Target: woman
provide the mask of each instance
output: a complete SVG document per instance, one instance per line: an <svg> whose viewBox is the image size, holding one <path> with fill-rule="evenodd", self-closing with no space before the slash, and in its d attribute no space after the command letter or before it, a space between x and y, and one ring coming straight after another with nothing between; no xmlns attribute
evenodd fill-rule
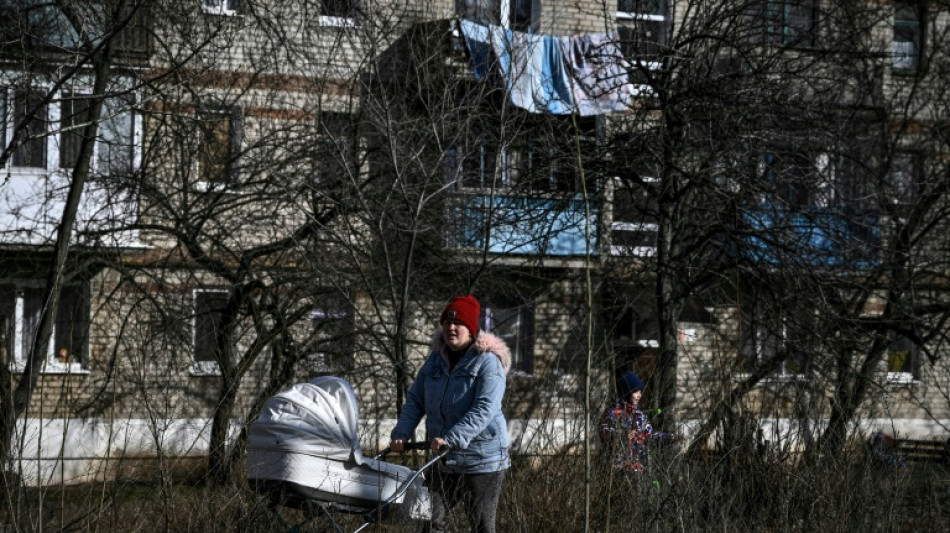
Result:
<svg viewBox="0 0 950 533"><path fill-rule="evenodd" d="M410 439L422 417L426 416L426 438L434 452L447 446L450 450L444 461L434 467L429 484L432 502L431 532L445 531L447 514L456 503L463 502L473 532L494 532L496 512L505 471L510 466L509 445L506 423L501 408L510 361L509 349L501 339L478 328L480 304L472 295L454 297L440 315L441 330L434 336L431 351L410 388L395 428L392 433L390 448L397 453L404 450L405 442Z"/></svg>

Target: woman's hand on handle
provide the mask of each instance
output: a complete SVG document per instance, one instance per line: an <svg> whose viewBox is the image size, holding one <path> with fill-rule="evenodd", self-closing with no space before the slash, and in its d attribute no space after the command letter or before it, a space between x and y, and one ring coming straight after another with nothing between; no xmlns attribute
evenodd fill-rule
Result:
<svg viewBox="0 0 950 533"><path fill-rule="evenodd" d="M402 439L395 439L390 442L389 448L392 452L397 453L402 453L405 448L405 441Z"/></svg>
<svg viewBox="0 0 950 533"><path fill-rule="evenodd" d="M433 438L430 444L430 447L433 452L440 452L443 448L448 447L447 443L444 439L440 437L435 437L437 438Z"/></svg>

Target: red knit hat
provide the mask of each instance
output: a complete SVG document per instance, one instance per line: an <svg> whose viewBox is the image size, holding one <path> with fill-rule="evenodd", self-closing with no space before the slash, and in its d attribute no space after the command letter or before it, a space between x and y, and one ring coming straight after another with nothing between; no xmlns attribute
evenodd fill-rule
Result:
<svg viewBox="0 0 950 533"><path fill-rule="evenodd" d="M448 320L454 320L460 322L469 329L473 336L477 334L479 330L478 325L480 310L480 305L476 298L470 294L453 298L440 315L440 324Z"/></svg>

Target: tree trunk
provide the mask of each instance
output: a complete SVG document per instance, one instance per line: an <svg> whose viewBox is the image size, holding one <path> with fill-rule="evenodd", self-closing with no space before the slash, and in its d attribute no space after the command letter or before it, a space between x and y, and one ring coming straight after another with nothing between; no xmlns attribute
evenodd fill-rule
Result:
<svg viewBox="0 0 950 533"><path fill-rule="evenodd" d="M231 372L222 372L220 392L217 405L212 418L211 433L209 439L209 484L216 486L223 486L230 482L233 478L234 461L230 461L227 451L227 439L232 414L234 410L240 378Z"/></svg>
<svg viewBox="0 0 950 533"><path fill-rule="evenodd" d="M68 269L67 265L74 225L85 184L89 174L103 101L102 95L106 93L110 76L111 64L111 37L91 56L95 74L93 94L98 96L85 112L83 135L59 225L57 229L53 252L53 261L46 282L46 294L36 334L31 344L31 349L22 372L14 387L10 382L4 382L5 393L0 400L4 403L0 409L0 459L6 461L10 459L11 447L17 420L27 412L41 372L45 364L63 282Z"/></svg>

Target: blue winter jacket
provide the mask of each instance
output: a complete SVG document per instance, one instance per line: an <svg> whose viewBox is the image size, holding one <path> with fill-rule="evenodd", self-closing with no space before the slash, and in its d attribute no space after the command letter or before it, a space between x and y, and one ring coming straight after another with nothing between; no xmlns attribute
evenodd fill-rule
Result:
<svg viewBox="0 0 950 533"><path fill-rule="evenodd" d="M499 471L510 467L509 442L506 421L501 409L506 383L506 374L510 366L510 352L502 339L485 332L479 332L472 345L450 374L447 351L440 331L433 340L433 349L421 368L409 391L395 428L391 435L392 439L409 439L423 416L426 417L426 441L441 436L452 449L445 459L443 468L454 473L479 473Z"/></svg>

